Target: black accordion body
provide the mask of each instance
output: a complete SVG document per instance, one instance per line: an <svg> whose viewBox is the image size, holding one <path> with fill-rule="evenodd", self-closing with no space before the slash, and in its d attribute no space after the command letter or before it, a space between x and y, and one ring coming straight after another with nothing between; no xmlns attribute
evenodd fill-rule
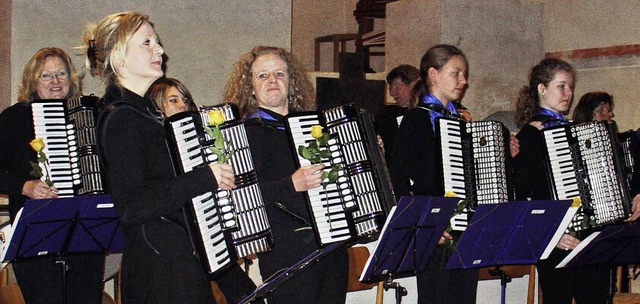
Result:
<svg viewBox="0 0 640 304"><path fill-rule="evenodd" d="M574 125L566 125L547 128L542 130L543 139L547 154L546 161L546 167L550 182L550 189L554 199L561 200L577 197L581 199L582 205L569 227L575 231L579 231L589 227L597 227L622 220L629 216L631 199L629 193L627 179L624 169L624 163L617 137L615 123L611 122L588 122Z"/></svg>
<svg viewBox="0 0 640 304"><path fill-rule="evenodd" d="M468 223L470 214L478 204L490 204L506 202L514 199L514 189L511 176L512 169L509 145L511 135L501 122L493 121L486 121L470 122L448 117L439 117L435 119L436 129L436 139L441 148L441 155L445 192L452 192L467 201L467 209L461 214L452 218L452 229L458 231L464 231Z"/></svg>
<svg viewBox="0 0 640 304"><path fill-rule="evenodd" d="M96 141L95 124L97 120L99 98L95 96L83 96L78 98L68 99L55 99L35 100L30 102L34 126L35 138L42 138L45 144L43 151L48 158L50 179L58 190L59 197L71 197L75 196L106 193L106 180L100 164ZM40 164L42 171L45 172L45 168Z"/></svg>
<svg viewBox="0 0 640 304"><path fill-rule="evenodd" d="M356 238L360 240L375 238L381 230L389 210L395 203L390 181L384 160L378 148L371 115L352 106L342 106L319 112L304 112L289 114L286 119L286 125L299 166L310 165L309 161L298 155L298 147L315 140L311 135L311 126L320 125L328 131L330 138L327 149L331 152L330 160L324 162L328 171L332 165L340 165L341 169L338 174L338 180L334 183L327 183L326 186L308 190L306 197L318 243L323 245Z"/></svg>
<svg viewBox="0 0 640 304"><path fill-rule="evenodd" d="M207 112L211 110L221 110L226 120L219 126L224 138L229 142L234 151L228 162L233 168L237 188L230 191L218 189L193 198L187 212L193 241L207 270L211 274L240 258L259 253L270 251L273 245L273 238L253 162L245 129L236 107L230 104L224 104L219 106L203 107L197 112L186 112L175 114L165 120L167 138L175 167L178 174L186 173L197 167L204 166L217 161L217 156L209 149L214 143L213 139L206 133L203 126L209 127Z"/></svg>

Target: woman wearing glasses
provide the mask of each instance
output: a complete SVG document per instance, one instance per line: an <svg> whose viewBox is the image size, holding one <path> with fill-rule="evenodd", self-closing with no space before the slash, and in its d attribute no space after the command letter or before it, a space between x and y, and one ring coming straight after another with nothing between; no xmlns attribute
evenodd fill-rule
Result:
<svg viewBox="0 0 640 304"><path fill-rule="evenodd" d="M0 177L0 193L8 195L11 221L13 222L17 213L27 199L38 199L57 198L57 189L46 185L43 181L30 175L32 162L36 162L36 153L28 144L35 138L32 115L28 102L40 99L63 99L79 97L81 92L79 79L69 57L63 50L56 48L43 48L36 52L27 63L24 69L18 96L18 102L0 113ZM103 256L99 255L64 256L67 269L65 282L62 278L62 264L56 256L47 256L24 259L12 263L21 290L26 303L62 303L66 295L66 303L99 303L101 298L102 284Z"/></svg>

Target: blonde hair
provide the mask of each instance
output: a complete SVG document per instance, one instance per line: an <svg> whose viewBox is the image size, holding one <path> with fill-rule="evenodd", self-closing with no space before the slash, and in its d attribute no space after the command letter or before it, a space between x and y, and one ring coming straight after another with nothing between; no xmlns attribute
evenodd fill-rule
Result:
<svg viewBox="0 0 640 304"><path fill-rule="evenodd" d="M153 28L153 24L149 20L149 16L141 13L128 11L105 16L97 25L92 24L88 24L82 38L84 47L86 48L86 67L90 72L92 76L97 76L103 79L107 85L117 83L118 71L118 65L124 61L128 41L144 23L149 23Z"/></svg>
<svg viewBox="0 0 640 304"><path fill-rule="evenodd" d="M74 98L80 96L82 93L80 79L74 67L68 54L61 49L53 47L47 47L39 50L30 58L24 68L17 98L19 102L24 102L42 98L37 94L37 89L39 82L39 78L42 72L44 64L47 58L54 57L60 58L64 63L69 74L68 82L69 84L69 89L66 98Z"/></svg>
<svg viewBox="0 0 640 304"><path fill-rule="evenodd" d="M311 82L308 78L304 66L289 52L281 48L266 46L256 46L250 51L240 56L239 60L235 63L230 75L224 88L223 99L224 102L232 102L238 105L240 112L243 117L257 111L259 107L258 103L253 94L252 74L251 67L255 60L262 55L273 54L281 58L287 65L287 71L289 75L289 83L287 99L290 112L306 111L315 109L315 91Z"/></svg>

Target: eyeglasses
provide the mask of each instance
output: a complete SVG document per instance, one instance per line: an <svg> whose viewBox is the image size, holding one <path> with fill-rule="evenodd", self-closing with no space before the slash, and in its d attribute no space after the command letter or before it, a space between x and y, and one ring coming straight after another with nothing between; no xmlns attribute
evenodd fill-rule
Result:
<svg viewBox="0 0 640 304"><path fill-rule="evenodd" d="M68 78L69 74L68 72L64 71L59 71L59 72L52 74L47 73L43 73L39 76L39 80L44 82L48 82L52 81L55 76L58 80L65 80Z"/></svg>

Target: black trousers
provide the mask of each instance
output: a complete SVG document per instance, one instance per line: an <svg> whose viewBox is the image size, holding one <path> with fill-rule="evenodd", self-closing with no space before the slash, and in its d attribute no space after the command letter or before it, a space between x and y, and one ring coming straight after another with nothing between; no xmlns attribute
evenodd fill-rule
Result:
<svg viewBox="0 0 640 304"><path fill-rule="evenodd" d="M599 304L610 303L611 298L609 294L610 284L610 266L598 266L568 269L561 268L557 269L554 267L568 255L569 251L560 250L556 248L553 250L548 259L539 261L536 266L539 274L539 281L543 299L545 304L571 304L574 297L578 304L589 303Z"/></svg>
<svg viewBox="0 0 640 304"><path fill-rule="evenodd" d="M429 259L425 271L417 273L418 304L438 304L453 303L458 304L465 303L475 303L478 283L478 269L467 269L445 270L446 263L451 255L451 251L444 246L438 245Z"/></svg>
<svg viewBox="0 0 640 304"><path fill-rule="evenodd" d="M49 303L57 303L64 304L66 299L66 304L88 304L101 303L103 286L104 254L89 254L87 255L72 255L63 257L68 270L65 274L65 279L63 283L63 267L58 258L54 256L35 257L22 260L12 263L18 284L26 303L30 304Z"/></svg>
<svg viewBox="0 0 640 304"><path fill-rule="evenodd" d="M268 303L287 304L344 304L346 300L348 268L348 255L345 247L340 247L333 252L322 258L316 263L308 267L302 272L277 288L274 292L267 296ZM263 280L283 269L291 266L315 250L317 246L313 235L310 231L306 232L289 232L275 225L275 245L272 251L259 256L260 269Z"/></svg>

